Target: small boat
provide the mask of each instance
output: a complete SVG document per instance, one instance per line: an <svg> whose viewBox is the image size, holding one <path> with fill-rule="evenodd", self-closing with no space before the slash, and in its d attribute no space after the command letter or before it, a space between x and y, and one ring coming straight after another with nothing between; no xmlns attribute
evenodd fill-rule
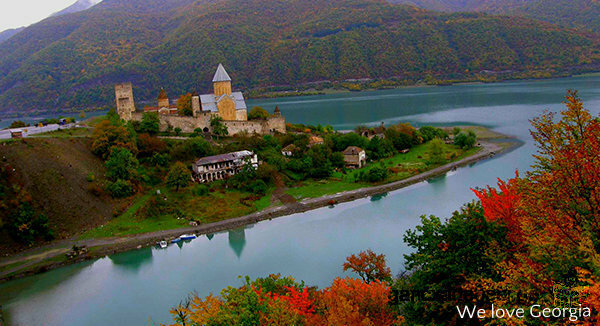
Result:
<svg viewBox="0 0 600 326"><path fill-rule="evenodd" d="M195 234L184 234L179 237L182 240L189 240L197 238Z"/></svg>
<svg viewBox="0 0 600 326"><path fill-rule="evenodd" d="M160 241L159 244L160 248L163 249L167 248L168 245L166 241L162 240L164 241Z"/></svg>

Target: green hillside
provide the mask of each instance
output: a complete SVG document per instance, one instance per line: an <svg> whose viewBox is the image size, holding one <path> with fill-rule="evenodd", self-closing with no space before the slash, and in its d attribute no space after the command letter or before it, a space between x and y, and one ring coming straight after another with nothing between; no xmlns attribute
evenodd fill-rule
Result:
<svg viewBox="0 0 600 326"><path fill-rule="evenodd" d="M523 72L528 76L547 76L574 68L586 69L600 62L598 40L585 34L524 18L499 17L476 13L440 13L374 0L314 0L218 0L210 1L174 0L106 0L90 10L47 19L26 29L4 43L0 49L0 113L111 105L114 100L112 88L115 82L132 81L137 100L155 99L158 88L163 87L173 96L190 90L206 91L216 66L220 61L228 68L236 87L245 89L273 85L293 85L324 80L342 80L356 78L396 78L400 80L417 80L427 78L465 79L483 70Z"/></svg>
<svg viewBox="0 0 600 326"><path fill-rule="evenodd" d="M450 12L471 11L527 17L582 30L596 33L600 33L600 1L596 0L389 0L393 3L407 4L430 10L446 11Z"/></svg>

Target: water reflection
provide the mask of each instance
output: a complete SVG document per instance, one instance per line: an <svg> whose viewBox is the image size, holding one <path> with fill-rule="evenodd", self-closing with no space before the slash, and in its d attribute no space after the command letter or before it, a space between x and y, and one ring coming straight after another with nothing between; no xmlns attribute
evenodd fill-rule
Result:
<svg viewBox="0 0 600 326"><path fill-rule="evenodd" d="M212 232L211 234L207 234L206 237L209 239L207 240L212 240L214 236L214 235Z"/></svg>
<svg viewBox="0 0 600 326"><path fill-rule="evenodd" d="M375 202L380 200L388 196L388 192L383 192L385 193L378 194L371 196L370 200L371 202Z"/></svg>
<svg viewBox="0 0 600 326"><path fill-rule="evenodd" d="M151 265L152 259L152 247L146 247L141 249L122 253L117 254L109 256L109 258L112 262L114 266L127 271L133 272L137 272L142 266L147 265Z"/></svg>
<svg viewBox="0 0 600 326"><path fill-rule="evenodd" d="M228 232L229 244L229 245L234 252L238 258L240 258L244 248L246 244L245 229L246 228L242 228L238 229L232 230Z"/></svg>

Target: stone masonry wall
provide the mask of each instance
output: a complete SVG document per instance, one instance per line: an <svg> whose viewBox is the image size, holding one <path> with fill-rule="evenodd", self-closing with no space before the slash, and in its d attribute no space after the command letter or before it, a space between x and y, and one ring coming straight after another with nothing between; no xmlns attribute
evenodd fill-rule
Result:
<svg viewBox="0 0 600 326"><path fill-rule="evenodd" d="M245 131L250 134L255 133L263 135L275 132L286 133L285 118L281 117L273 117L266 120L232 121L223 121L223 123L228 129L229 135L232 136L238 133ZM182 132L186 133L190 133L198 128L202 129L207 128L211 132L210 121L212 115L217 113L199 112L196 117L185 117L173 115L159 115L160 121L160 130L163 131L167 129L169 125L174 128L181 128ZM132 113L132 120L141 121L142 116L141 112Z"/></svg>

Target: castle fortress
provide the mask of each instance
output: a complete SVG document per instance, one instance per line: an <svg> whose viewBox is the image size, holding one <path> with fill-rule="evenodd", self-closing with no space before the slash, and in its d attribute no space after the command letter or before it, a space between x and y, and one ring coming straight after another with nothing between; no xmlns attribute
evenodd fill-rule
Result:
<svg viewBox="0 0 600 326"><path fill-rule="evenodd" d="M170 105L166 92L162 88L158 98L158 107L145 107L144 112L157 112L160 119L160 127L161 131L173 128L179 128L185 133L190 133L197 129L201 129L205 133L213 132L209 122L215 115L223 118L223 124L227 127L229 135L233 135L243 132L265 135L277 132L286 133L285 120L277 109L273 116L265 120L248 120L245 100L241 92L232 92L231 79L220 63L212 80L214 93L199 96L195 91L192 95L192 116L180 116L176 107ZM131 83L115 84L115 92L117 112L121 118L127 121L140 121L144 113L136 111Z"/></svg>

